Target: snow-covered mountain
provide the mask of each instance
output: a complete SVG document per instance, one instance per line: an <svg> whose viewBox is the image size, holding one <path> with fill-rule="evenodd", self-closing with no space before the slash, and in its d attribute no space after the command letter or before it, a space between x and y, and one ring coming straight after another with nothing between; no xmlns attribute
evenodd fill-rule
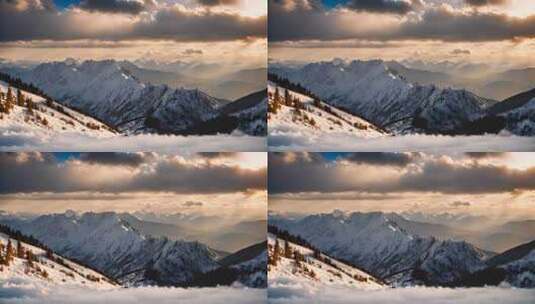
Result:
<svg viewBox="0 0 535 304"><path fill-rule="evenodd" d="M432 85L423 85L410 83L394 69L389 68L388 64L380 60L343 62L341 59L328 62L311 63L301 67L286 67L278 66L270 68L270 72L302 86L331 105L346 109L352 113L358 115L383 128L398 133L424 132L439 133L451 133L458 132L467 123L480 118L484 116L486 108L492 105L494 101L479 97L465 90L459 90L448 88L442 89Z"/></svg>
<svg viewBox="0 0 535 304"><path fill-rule="evenodd" d="M236 113L222 113L221 108L229 102L215 98L197 89L176 88L165 85L153 85L145 79L152 77L160 77L152 75L154 71L142 70L130 62L109 60L99 61L90 60L82 62L71 60L60 62L43 63L34 67L26 68L9 67L0 69L12 77L19 78L25 83L33 85L63 105L83 111L125 133L203 134L230 133L236 129L252 135L262 135L262 123L258 121L258 117L266 114L259 105L265 99L260 97L255 106Z"/></svg>
<svg viewBox="0 0 535 304"><path fill-rule="evenodd" d="M66 105L80 109L123 131L134 133L143 132L151 132L170 133L182 131L200 121L204 121L213 117L217 114L217 109L222 102L198 90L182 89L173 89L164 85L157 86L143 83L137 79L124 68L122 63L112 60L97 61L89 60L81 63L66 60L62 62L43 63L31 69L10 69L7 73L39 88L48 95Z"/></svg>
<svg viewBox="0 0 535 304"><path fill-rule="evenodd" d="M249 287L258 288L267 288L267 274L266 270L267 258L267 243L264 241L259 243L249 246L238 251L223 258L218 261L218 268L208 272L200 274L193 278L190 284L194 286L213 286L237 284L238 283Z"/></svg>
<svg viewBox="0 0 535 304"><path fill-rule="evenodd" d="M535 136L535 89L527 91L508 98L492 106L488 111L489 115L495 115L499 117L503 117L505 120L505 128L515 134L526 136Z"/></svg>
<svg viewBox="0 0 535 304"><path fill-rule="evenodd" d="M487 267L479 271L465 275L459 280L453 283L457 286L482 286L497 285L507 283L513 286L523 288L535 288L535 240L507 250L502 253L495 256L486 261Z"/></svg>
<svg viewBox="0 0 535 304"><path fill-rule="evenodd" d="M95 137L109 137L119 134L114 129L103 123L66 106L60 104L52 100L48 101L43 97L15 87L7 83L0 81L0 107L2 110L0 114L0 129L7 131L47 134L68 133L77 133L86 134ZM25 103L17 103L17 91L20 91ZM11 87L12 102L8 104L8 99L7 94Z"/></svg>
<svg viewBox="0 0 535 304"><path fill-rule="evenodd" d="M275 235L270 233L268 236L268 274L270 282L276 282L281 280L299 282L300 285L327 286L340 286L364 289L377 289L386 286L377 279L363 271L333 258L309 247L279 238ZM286 250L292 251L287 255Z"/></svg>
<svg viewBox="0 0 535 304"><path fill-rule="evenodd" d="M20 240L20 247L15 236L7 234L4 230L0 235L0 261L0 281L6 282L11 281L26 282L35 286L45 285L60 286L94 289L109 289L118 288L119 285L102 274L56 254L41 247L36 244L32 245ZM8 258L8 242L11 242L12 253L10 258ZM28 257L28 252L31 252L31 257ZM19 247L22 252L18 252Z"/></svg>
<svg viewBox="0 0 535 304"><path fill-rule="evenodd" d="M201 243L152 237L144 235L132 227L124 217L119 214L111 212L103 213L85 213L81 215L71 212L60 214L44 215L31 220L18 220L12 219L3 223L34 237L55 251L67 257L77 259L101 271L111 277L126 285L179 285L184 284L193 278L194 274L210 271L218 267L217 261L220 257L218 253Z"/></svg>
<svg viewBox="0 0 535 304"><path fill-rule="evenodd" d="M518 287L531 288L535 288L535 241L531 241L531 242L517 246L502 253L488 260L486 264L490 267L500 268L506 271L505 281L513 285Z"/></svg>
<svg viewBox="0 0 535 304"><path fill-rule="evenodd" d="M332 133L343 134L367 138L372 137L385 136L386 132L378 128L364 119L348 113L330 105L318 99L314 100L314 98L303 93L300 93L274 82L268 82L269 106L268 122L270 133L285 132L291 132L312 135L312 134L319 135Z"/></svg>
<svg viewBox="0 0 535 304"><path fill-rule="evenodd" d="M368 213L356 213L346 214L337 211L330 214L311 215L302 219L294 220L276 216L270 219L270 224L289 232L304 239L319 249L336 258L346 260L364 269L385 281L401 285L426 284L445 284L460 278L463 274L473 272L485 267L484 261L490 254L464 241L442 240L410 233L403 227L405 219L395 214L387 214L378 212Z"/></svg>

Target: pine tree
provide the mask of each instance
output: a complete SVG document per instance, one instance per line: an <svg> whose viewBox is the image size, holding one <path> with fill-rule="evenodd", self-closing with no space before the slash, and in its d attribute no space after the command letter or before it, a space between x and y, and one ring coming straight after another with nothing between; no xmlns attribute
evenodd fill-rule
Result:
<svg viewBox="0 0 535 304"><path fill-rule="evenodd" d="M275 243L273 257L273 262L272 264L276 266L278 261L280 257L280 244L278 240L278 238Z"/></svg>
<svg viewBox="0 0 535 304"><path fill-rule="evenodd" d="M284 104L288 106L291 106L292 104L292 99L290 95L288 90L286 89L284 89Z"/></svg>
<svg viewBox="0 0 535 304"><path fill-rule="evenodd" d="M18 240L17 238L17 257L20 258L24 258L25 256L25 250L23 246L22 247L22 243L19 238Z"/></svg>
<svg viewBox="0 0 535 304"><path fill-rule="evenodd" d="M46 252L46 258L50 260L54 260L54 256L52 251L49 249L47 249Z"/></svg>
<svg viewBox="0 0 535 304"><path fill-rule="evenodd" d="M20 106L24 106L25 104L24 96L20 90L21 89L17 89L17 105Z"/></svg>
<svg viewBox="0 0 535 304"><path fill-rule="evenodd" d="M11 240L9 238L6 250L6 265L10 265L8 264L13 260L14 250Z"/></svg>
<svg viewBox="0 0 535 304"><path fill-rule="evenodd" d="M32 251L30 250L28 250L26 254L27 262L28 262L28 266L33 267L34 264L33 264L35 260L35 258Z"/></svg>
<svg viewBox="0 0 535 304"><path fill-rule="evenodd" d="M280 94L278 86L275 91L274 98L275 103L279 104L281 102L280 99Z"/></svg>
<svg viewBox="0 0 535 304"><path fill-rule="evenodd" d="M10 87L8 87L7 95L6 97L6 101L11 104L15 101L13 99L14 97L13 98L12 88Z"/></svg>
<svg viewBox="0 0 535 304"><path fill-rule="evenodd" d="M284 256L287 258L292 258L292 251L289 245L289 242L286 240L284 240L285 244L284 242Z"/></svg>

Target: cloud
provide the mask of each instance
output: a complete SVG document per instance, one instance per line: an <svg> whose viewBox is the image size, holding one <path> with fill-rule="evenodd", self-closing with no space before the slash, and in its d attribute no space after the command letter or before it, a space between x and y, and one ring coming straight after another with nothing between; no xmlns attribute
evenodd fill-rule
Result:
<svg viewBox="0 0 535 304"><path fill-rule="evenodd" d="M1 153L0 158L0 165L3 169L0 173L0 192L5 194L21 192L62 192L95 191L104 193L143 192L169 192L187 194L198 194L244 192L258 190L262 191L266 189L266 169L245 169L235 165L221 164L215 164L211 162L199 163L182 157L159 155L148 156L144 154L119 155L109 153L94 155L83 154L79 160L75 159L59 163L52 154L44 153L21 153L17 154Z"/></svg>
<svg viewBox="0 0 535 304"><path fill-rule="evenodd" d="M351 9L359 10L377 13L390 13L403 15L408 13L413 9L413 5L410 1L404 0L350 0L345 6Z"/></svg>
<svg viewBox="0 0 535 304"><path fill-rule="evenodd" d="M471 206L471 203L466 201L455 201L451 203L450 202L450 206L457 208L458 207L467 207Z"/></svg>
<svg viewBox="0 0 535 304"><path fill-rule="evenodd" d="M232 12L216 12L209 10L189 10L181 6L158 6L149 13L138 16L119 14L112 18L107 14L77 9L69 9L59 12L32 6L22 10L10 3L0 1L0 41L4 42L40 40L78 40L83 39L112 41L123 40L165 40L195 42L216 41L229 41L262 38L266 37L267 31L266 25L267 17L248 17Z"/></svg>
<svg viewBox="0 0 535 304"><path fill-rule="evenodd" d="M471 11L469 12L457 11L442 7L440 8L427 10L418 20L410 20L401 24L399 30L385 36L391 39L426 39L448 41L491 41L510 40L516 38L535 38L535 14L524 18L510 16L500 13Z"/></svg>
<svg viewBox="0 0 535 304"><path fill-rule="evenodd" d="M419 157L419 155L415 153L393 153L371 152L364 153L352 153L344 155L342 159L360 164L368 164L380 166L391 166L404 167Z"/></svg>
<svg viewBox="0 0 535 304"><path fill-rule="evenodd" d="M145 3L141 1L133 0L82 0L79 5L80 8L91 12L116 13L130 14L134 15L138 14L145 10Z"/></svg>
<svg viewBox="0 0 535 304"><path fill-rule="evenodd" d="M203 51L198 49L187 49L182 52L182 55L187 56L203 55Z"/></svg>
<svg viewBox="0 0 535 304"><path fill-rule="evenodd" d="M269 154L269 160L268 185L270 194L313 192L327 193L344 192L389 193L414 192L427 192L461 194L501 193L516 190L535 190L535 166L524 170L515 169L489 163L472 162L466 163L463 159L455 160L454 157L428 155L404 168L379 165L373 165L370 161L374 162L385 157L380 155L373 157L366 155L357 157L358 162L330 162L314 154L309 153L298 156L294 154ZM390 160L393 164L400 165L409 161L408 160Z"/></svg>
<svg viewBox="0 0 535 304"><path fill-rule="evenodd" d="M135 153L126 153L104 152L98 152L96 153L82 153L79 159L84 162L92 164L96 164L118 166L125 166L136 167L142 164L147 161L147 159L151 157L151 154Z"/></svg>
<svg viewBox="0 0 535 304"><path fill-rule="evenodd" d="M199 207L203 206L203 203L202 202L194 201L187 201L182 204L185 207Z"/></svg>
<svg viewBox="0 0 535 304"><path fill-rule="evenodd" d="M507 0L465 0L465 1L468 5L475 6L480 6L499 5L503 5L507 3L509 1Z"/></svg>
<svg viewBox="0 0 535 304"><path fill-rule="evenodd" d="M450 52L450 54L455 55L470 55L471 53L471 51L470 50L460 49L454 49L454 50Z"/></svg>
<svg viewBox="0 0 535 304"><path fill-rule="evenodd" d="M304 0L269 1L269 38L270 42L311 40L330 41L354 39L358 40L379 41L433 40L438 41L500 41L535 37L535 15L524 17L516 17L501 13L473 10L468 11L454 9L449 6L428 6L408 17L400 18L398 16L380 15L338 8L329 10L319 7L302 4ZM355 19L359 21L359 27L354 27Z"/></svg>
<svg viewBox="0 0 535 304"><path fill-rule="evenodd" d="M197 0L198 3L205 6L211 6L230 5L235 5L239 3L239 1L237 0Z"/></svg>
<svg viewBox="0 0 535 304"><path fill-rule="evenodd" d="M207 159L228 159L237 158L239 155L239 153L235 152L201 152L196 154Z"/></svg>
<svg viewBox="0 0 535 304"><path fill-rule="evenodd" d="M465 153L466 156L473 159L489 159L504 158L508 156L509 155L508 153L500 152L469 152Z"/></svg>

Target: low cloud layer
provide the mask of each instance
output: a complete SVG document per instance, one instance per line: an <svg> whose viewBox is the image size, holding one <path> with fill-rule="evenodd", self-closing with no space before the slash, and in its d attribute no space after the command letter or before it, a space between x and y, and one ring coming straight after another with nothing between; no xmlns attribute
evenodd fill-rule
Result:
<svg viewBox="0 0 535 304"><path fill-rule="evenodd" d="M15 154L3 152L0 156L0 165L3 169L0 173L0 193L5 194L23 192L61 192L94 191L105 193L146 192L168 192L184 194L201 194L261 191L266 189L266 169L245 169L237 165L216 163L208 161L202 161L202 156L181 157L177 156L164 156L152 154L114 154L110 153L96 154L83 154L78 158L72 158L61 163L53 154L29 153Z"/></svg>

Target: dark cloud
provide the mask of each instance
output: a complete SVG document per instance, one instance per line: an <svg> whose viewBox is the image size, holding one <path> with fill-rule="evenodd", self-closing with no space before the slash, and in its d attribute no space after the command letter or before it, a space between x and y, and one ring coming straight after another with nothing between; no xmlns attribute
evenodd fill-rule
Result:
<svg viewBox="0 0 535 304"><path fill-rule="evenodd" d="M366 11L376 13L390 13L403 15L408 13L413 10L413 4L409 1L403 0L397 1L399 0L350 0L345 6L351 9Z"/></svg>
<svg viewBox="0 0 535 304"><path fill-rule="evenodd" d="M103 152L97 153L82 153L79 159L84 162L92 164L99 164L106 165L123 166L136 167L147 161L151 156L150 154L134 153L125 153Z"/></svg>
<svg viewBox="0 0 535 304"><path fill-rule="evenodd" d="M466 155L466 156L473 159L490 159L503 158L507 157L508 153L502 152L468 152L464 154Z"/></svg>
<svg viewBox="0 0 535 304"><path fill-rule="evenodd" d="M203 55L203 51L198 49L187 49L182 52L182 55L187 56Z"/></svg>
<svg viewBox="0 0 535 304"><path fill-rule="evenodd" d="M342 163L333 163L314 156L310 157L310 153L297 157L293 155L270 153L269 158L268 182L270 194L310 192L328 193L341 192L393 193L398 192L429 192L463 194L494 193L511 192L517 190L535 190L535 166L525 170L519 170L497 165L474 162L467 163L462 160L458 162L438 157L424 157L413 165L402 170L381 166L349 166ZM377 158L381 159L380 155L373 157L366 155L359 157L366 160Z"/></svg>
<svg viewBox="0 0 535 304"><path fill-rule="evenodd" d="M481 6L498 5L502 5L507 3L509 1L507 0L465 0L468 5L475 6Z"/></svg>
<svg viewBox="0 0 535 304"><path fill-rule="evenodd" d="M140 13L145 10L145 3L140 1L134 0L82 0L79 5L80 8L85 10L94 12L115 13L130 14L135 15Z"/></svg>
<svg viewBox="0 0 535 304"><path fill-rule="evenodd" d="M203 206L203 203L202 202L194 201L187 201L182 204L185 207L199 207Z"/></svg>
<svg viewBox="0 0 535 304"><path fill-rule="evenodd" d="M203 158L210 159L219 159L224 158L228 159L230 158L234 158L238 157L239 154L234 152L201 152L197 154Z"/></svg>
<svg viewBox="0 0 535 304"><path fill-rule="evenodd" d="M86 156L80 161L70 161L60 164L53 155L48 153L20 154L14 154L0 153L0 192L5 194L21 192L62 192L95 191L106 193L145 192L157 191L190 194L201 193L222 193L243 192L266 189L266 169L244 169L236 166L226 165L219 165L211 163L202 164L180 161L172 157L157 156L152 160L146 162L147 166L140 167L141 170L129 170L128 176L118 175L115 171L119 169L114 165L106 165L114 159L120 163L132 165L139 162L137 158L130 156L114 156L110 154L105 155ZM92 162L104 165L99 168L93 168Z"/></svg>
<svg viewBox="0 0 535 304"><path fill-rule="evenodd" d="M266 37L267 31L267 17L247 17L234 13L205 11L199 12L189 11L179 7L161 7L153 12L152 18L134 18L129 26L114 26L111 19L109 26L100 25L98 30L86 26L79 17L82 13L69 10L62 12L57 12L35 7L30 7L25 10L19 10L11 4L0 2L0 41L61 40L76 40L85 39L113 41L122 40L167 40L193 42L243 40Z"/></svg>
<svg viewBox="0 0 535 304"><path fill-rule="evenodd" d="M467 207L471 206L471 203L466 201L455 201L451 203L450 202L450 206L457 208L458 207Z"/></svg>
<svg viewBox="0 0 535 304"><path fill-rule="evenodd" d="M237 0L197 0L198 3L205 6L211 6L230 5L234 5L238 4L239 1Z"/></svg>
<svg viewBox="0 0 535 304"><path fill-rule="evenodd" d="M341 21L351 18L350 13L337 10L328 11L320 8L314 8L304 5L287 5L288 2L302 3L297 0L269 1L269 42L313 40L318 41L354 40L375 41L396 41L419 40L454 41L494 41L509 40L535 37L535 15L524 17L516 17L494 12L466 11L455 10L444 7L427 8L416 18L400 18L396 25L391 22L387 25L372 27L354 27ZM373 22L358 16L352 16L360 22Z"/></svg>
<svg viewBox="0 0 535 304"><path fill-rule="evenodd" d="M470 50L460 49L456 49L450 52L452 53L450 54L455 55L470 55L471 53L471 51Z"/></svg>
<svg viewBox="0 0 535 304"><path fill-rule="evenodd" d="M533 15L523 18L509 16L505 14L495 13L490 12L486 13L475 11L465 13L442 8L438 9L432 9L425 12L420 20L410 20L402 24L400 29L386 36L391 39L427 39L447 41L490 41L509 40L517 38L531 38L535 37L535 15Z"/></svg>
<svg viewBox="0 0 535 304"><path fill-rule="evenodd" d="M390 166L405 167L419 157L419 154L409 153L386 153L379 152L375 153L351 153L343 156L342 158L349 161L361 164L368 164L380 166Z"/></svg>

